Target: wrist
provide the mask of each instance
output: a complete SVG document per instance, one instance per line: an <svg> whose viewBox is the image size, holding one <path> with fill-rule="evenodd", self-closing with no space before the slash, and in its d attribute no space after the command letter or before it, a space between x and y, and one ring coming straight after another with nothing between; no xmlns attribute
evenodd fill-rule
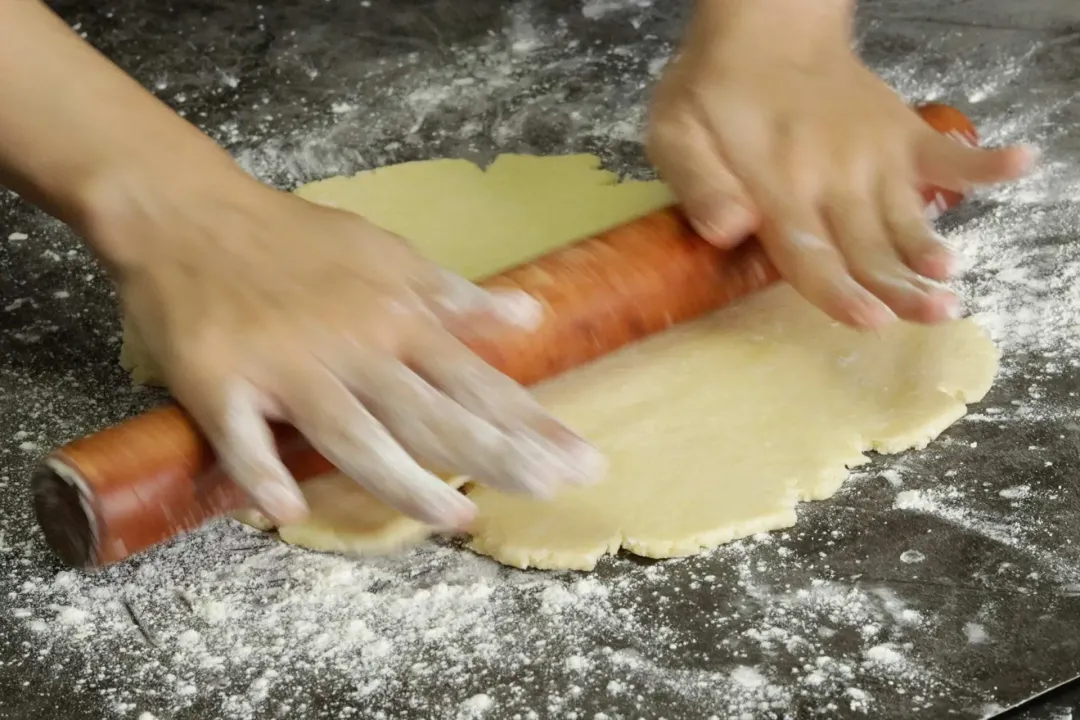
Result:
<svg viewBox="0 0 1080 720"><path fill-rule="evenodd" d="M850 50L853 31L856 0L697 0L689 37L701 47L723 45L738 53L749 53L748 57L766 54L773 50L811 62L822 54Z"/></svg>
<svg viewBox="0 0 1080 720"><path fill-rule="evenodd" d="M170 231L203 221L209 224L213 209L223 198L244 199L264 187L244 172L225 151L200 133L185 141L171 146L168 151L129 155L114 154L108 162L86 174L73 189L66 221L82 236L114 274L185 252L183 248L175 247L177 235ZM182 234L193 242L202 242L208 233Z"/></svg>

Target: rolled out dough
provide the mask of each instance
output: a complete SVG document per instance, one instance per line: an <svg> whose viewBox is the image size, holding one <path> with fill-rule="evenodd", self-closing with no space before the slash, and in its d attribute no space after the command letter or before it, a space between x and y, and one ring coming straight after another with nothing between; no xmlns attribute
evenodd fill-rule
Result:
<svg viewBox="0 0 1080 720"><path fill-rule="evenodd" d="M470 547L516 567L592 569L599 558L621 548L653 558L690 554L754 533L793 525L797 501L829 498L870 449L888 453L924 446L988 392L997 369L997 349L972 320L931 327L898 324L876 334L860 334L835 324L783 285L655 337L534 388L543 405L605 451L612 464L608 479L594 487L571 490L550 501L535 501L475 486L469 492L480 511ZM486 172L460 159L412 163L309 184L297 191L303 198L360 213L409 239L424 255L457 272L477 279L671 202L667 189L659 182L619 182L590 155L544 158L502 155ZM329 476L304 485L314 513L304 526L280 529L285 540L317 549L368 552L420 539L428 530L388 509L341 476ZM145 382L160 378L131 329L126 329L123 359L135 378Z"/></svg>

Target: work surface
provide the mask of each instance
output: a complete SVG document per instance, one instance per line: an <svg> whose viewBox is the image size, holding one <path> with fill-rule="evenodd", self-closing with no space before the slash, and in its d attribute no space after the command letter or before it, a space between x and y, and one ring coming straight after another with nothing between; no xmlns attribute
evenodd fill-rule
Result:
<svg viewBox="0 0 1080 720"><path fill-rule="evenodd" d="M908 98L952 102L971 114L989 142L1036 141L1049 162L1021 185L984 193L941 224L969 261L960 287L1003 351L1003 372L990 396L925 452L876 461L860 470L834 500L802 507L796 528L740 542L698 558L651 563L618 556L590 575L513 572L451 545L432 545L401 558L362 562L304 552L226 522L118 568L92 575L60 571L31 522L26 479L35 460L50 447L154 405L161 396L132 390L116 362L119 334L113 295L102 271L66 229L7 196L0 199L0 468L0 718L632 718L985 717L1080 674L1080 323L1080 247L1074 193L1080 184L1080 142L1068 134L1080 118L1073 96L1080 88L1080 11L1073 0L932 2L864 1L859 31L865 57ZM499 152L598 152L615 170L642 175L643 99L671 49L686 8L669 0L493 1L306 0L273 4L127 2L57 4L66 18L158 95L223 142L252 172L281 186L392 162L440 156L487 160ZM1060 699L1021 717L1071 718Z"/></svg>

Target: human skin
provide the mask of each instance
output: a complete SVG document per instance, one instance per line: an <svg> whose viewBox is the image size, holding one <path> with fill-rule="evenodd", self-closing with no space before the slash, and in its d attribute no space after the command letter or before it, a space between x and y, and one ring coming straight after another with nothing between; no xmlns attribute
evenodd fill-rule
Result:
<svg viewBox="0 0 1080 720"><path fill-rule="evenodd" d="M606 463L594 448L545 412L525 390L481 361L461 341L472 333L496 332L506 323L529 326L541 316L537 303L523 294L491 294L421 258L401 239L354 215L313 204L260 183L243 172L224 151L99 54L37 0L0 0L0 181L68 224L89 244L110 272L127 315L164 371L171 392L202 428L227 472L248 492L254 504L279 525L300 522L307 513L303 497L276 453L266 420L291 422L337 467L396 509L439 528L464 528L475 514L472 503L424 468L464 474L500 489L545 497L565 486L600 480ZM846 0L700 0L682 50L656 91L648 152L708 240L730 246L757 232L782 273L810 300L845 323L874 328L896 316L931 322L956 314L955 297L929 280L948 276L949 255L927 227L914 185L924 179L949 188L1015 177L1031 161L1025 150L980 151L962 147L931 132L849 53L850 4ZM761 52L766 34L775 50Z"/></svg>
<svg viewBox="0 0 1080 720"><path fill-rule="evenodd" d="M944 284L955 268L955 258L930 226L918 190L924 184L962 191L976 185L1012 180L1025 173L1035 158L1030 149L1019 147L989 150L969 147L932 129L860 61L851 47L855 0L697 0L684 42L655 91L647 143L650 158L674 190L702 236L727 248L755 233L786 281L838 322L870 330L898 319L933 324L959 315L960 301Z"/></svg>

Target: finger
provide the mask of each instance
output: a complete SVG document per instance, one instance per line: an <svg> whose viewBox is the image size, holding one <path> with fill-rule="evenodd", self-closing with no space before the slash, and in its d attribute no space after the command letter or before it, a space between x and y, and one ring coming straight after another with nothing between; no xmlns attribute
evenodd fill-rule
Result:
<svg viewBox="0 0 1080 720"><path fill-rule="evenodd" d="M498 327L508 325L527 330L535 329L543 319L543 306L524 291L512 289L486 290L454 273L438 268L426 299L427 304L443 324L450 326L458 335L469 335L497 331Z"/></svg>
<svg viewBox="0 0 1080 720"><path fill-rule="evenodd" d="M957 191L964 191L973 185L991 184L1016 179L1027 173L1036 159L1036 155L1032 149L1023 146L998 149L984 149L973 146L970 141L960 134L943 134L929 128L920 128L916 148L916 165L920 178L934 185Z"/></svg>
<svg viewBox="0 0 1080 720"><path fill-rule="evenodd" d="M738 179L730 172L717 146L707 128L693 120L668 120L660 119L651 126L647 143L649 158L680 201L684 211L697 232L710 243L725 248L733 247L753 232L759 223L758 214Z"/></svg>
<svg viewBox="0 0 1080 720"><path fill-rule="evenodd" d="M935 322L953 317L958 312L959 304L954 295L946 288L931 285L908 267L893 246L881 214L882 210L876 200L851 193L842 197L834 196L825 203L826 214L837 246L843 255L847 268L855 280L881 300L901 319L918 322Z"/></svg>
<svg viewBox="0 0 1080 720"><path fill-rule="evenodd" d="M744 177L747 187L768 219L758 232L758 236L769 257L783 278L805 298L835 320L862 329L876 329L893 321L897 318L887 306L852 277L840 252L832 243L827 229L813 202L800 198L779 179L761 170L765 163L757 163Z"/></svg>
<svg viewBox="0 0 1080 720"><path fill-rule="evenodd" d="M577 480L577 472L551 444L537 434L527 431L506 431L479 417L430 385L405 365L395 361L386 361L360 368L351 379L360 390L366 406L413 456L424 461L428 467L468 475L480 483L508 491L549 498L564 484Z"/></svg>
<svg viewBox="0 0 1080 720"><path fill-rule="evenodd" d="M597 449L547 412L526 389L486 363L448 332L436 331L425 336L422 344L410 349L407 359L411 367L429 383L467 410L497 427L511 432L550 457L547 461L567 475L566 482L588 483L600 480L606 472L607 462Z"/></svg>
<svg viewBox="0 0 1080 720"><path fill-rule="evenodd" d="M456 528L465 526L474 517L475 509L472 503L433 474L422 468L372 415L327 368L320 366L310 370L293 368L281 378L281 402L288 412L290 420L315 448L341 471L358 482L384 502L408 516L437 527Z"/></svg>
<svg viewBox="0 0 1080 720"><path fill-rule="evenodd" d="M883 183L881 191L881 206L887 230L898 253L905 263L917 273L931 279L944 282L954 276L958 267L957 257L940 236L933 231L928 221L923 197L910 184L900 180L893 179Z"/></svg>
<svg viewBox="0 0 1080 720"><path fill-rule="evenodd" d="M246 381L237 380L218 383L200 383L198 392L186 382L178 397L200 426L214 449L221 469L247 493L253 504L279 526L301 522L306 518L308 510L304 497L278 455L275 441L265 418L264 407L268 404L262 394Z"/></svg>

